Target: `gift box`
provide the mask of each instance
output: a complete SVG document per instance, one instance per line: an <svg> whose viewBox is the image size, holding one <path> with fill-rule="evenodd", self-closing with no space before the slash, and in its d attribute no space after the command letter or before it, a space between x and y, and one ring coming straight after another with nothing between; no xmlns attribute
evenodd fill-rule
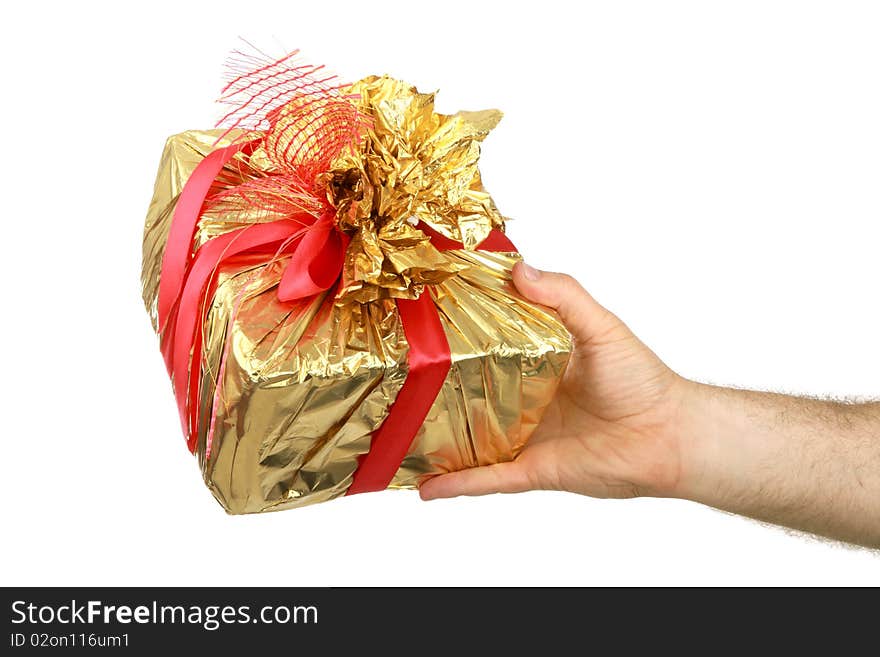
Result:
<svg viewBox="0 0 880 657"><path fill-rule="evenodd" d="M553 311L525 300L513 288L510 272L520 255L504 233L504 219L483 187L477 165L481 142L502 116L494 110L443 115L434 111L434 96L385 75L346 85L289 55L276 61L238 53L221 100L226 110L219 129L186 131L167 140L144 230L142 291L168 369L188 447L196 455L207 486L230 514L278 510L384 488L413 488L432 475L510 460L524 447L556 389L572 348L569 334Z"/></svg>

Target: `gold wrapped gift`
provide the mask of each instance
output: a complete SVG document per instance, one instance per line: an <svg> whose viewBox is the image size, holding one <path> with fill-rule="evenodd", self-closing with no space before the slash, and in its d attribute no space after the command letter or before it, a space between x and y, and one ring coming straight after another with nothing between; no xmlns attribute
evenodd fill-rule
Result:
<svg viewBox="0 0 880 657"><path fill-rule="evenodd" d="M433 97L390 78L368 78L336 94L320 97L353 104L364 122L353 147L339 150L314 177L333 210L333 226L346 236L344 265L336 283L324 292L291 301L281 301L277 288L291 256L243 253L224 262L200 307L200 349L193 352L189 377L197 377L197 396L189 401L197 417L192 440L207 486L230 514L286 509L345 495L375 433L386 420L408 375L409 346L398 310L398 300L430 295L447 341L451 363L442 386L390 483L391 488L415 488L429 476L513 459L524 446L555 391L571 351L570 336L553 311L524 300L513 288L510 272L519 254L477 249L490 231L503 229L503 219L481 185L476 165L481 140L501 115L495 111L444 116L433 112ZM192 251L216 237L246 225L278 219L284 207L308 205L293 193L283 202L249 202L249 190L264 194L279 172L278 152L302 151L292 140L304 141L301 94L286 100L286 108L264 132L243 128L184 132L167 140L144 232L143 295L155 329L162 334L156 309L164 252L179 195L196 167L210 153L242 139L257 140L251 152L240 151L224 165L200 214ZM460 242L462 248L439 250L419 227L427 225L436 234ZM309 126L329 115L319 102L311 102Z"/></svg>

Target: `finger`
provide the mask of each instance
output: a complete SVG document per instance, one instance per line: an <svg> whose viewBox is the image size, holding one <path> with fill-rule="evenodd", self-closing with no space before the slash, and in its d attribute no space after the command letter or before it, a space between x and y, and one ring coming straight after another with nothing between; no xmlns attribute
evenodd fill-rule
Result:
<svg viewBox="0 0 880 657"><path fill-rule="evenodd" d="M578 339L585 341L621 323L612 313L603 307L570 275L539 270L519 261L513 268L512 277L518 291L530 300L550 307L556 310L571 333Z"/></svg>
<svg viewBox="0 0 880 657"><path fill-rule="evenodd" d="M511 493L522 492L533 488L526 470L519 462L513 461L474 468L433 477L419 486L420 497L424 500L455 497L462 495L475 496L496 493Z"/></svg>

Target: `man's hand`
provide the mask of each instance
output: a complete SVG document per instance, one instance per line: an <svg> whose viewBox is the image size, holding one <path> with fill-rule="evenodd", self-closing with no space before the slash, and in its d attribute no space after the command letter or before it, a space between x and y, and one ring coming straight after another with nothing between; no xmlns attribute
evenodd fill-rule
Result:
<svg viewBox="0 0 880 657"><path fill-rule="evenodd" d="M851 404L715 387L691 382L676 375L614 315L602 307L570 276L537 271L520 262L512 272L517 289L528 299L556 309L574 337L574 351L560 388L528 444L515 461L437 476L421 484L422 499L542 489L563 490L597 497L676 496L752 517L863 545L880 547L880 403Z"/></svg>
<svg viewBox="0 0 880 657"><path fill-rule="evenodd" d="M512 271L515 285L526 298L555 309L573 335L574 349L559 390L525 449L515 461L438 476L424 483L419 490L423 499L540 489L564 490L599 497L627 497L672 494L682 477L683 458L676 423L680 413L681 391L688 383L675 374L613 314L601 306L569 275L539 271L519 262Z"/></svg>

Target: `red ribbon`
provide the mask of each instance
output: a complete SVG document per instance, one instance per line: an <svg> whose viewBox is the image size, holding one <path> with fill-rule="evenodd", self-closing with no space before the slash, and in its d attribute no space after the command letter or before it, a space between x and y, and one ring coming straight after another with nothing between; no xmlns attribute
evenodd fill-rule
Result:
<svg viewBox="0 0 880 657"><path fill-rule="evenodd" d="M331 211L318 218L307 214L296 215L284 220L251 225L208 240L192 255L192 243L204 203L217 174L239 152L250 153L258 142L246 142L213 151L199 163L182 190L173 215L161 269L158 304L161 349L170 375L188 448L194 453L196 445L202 340L203 302L213 297L217 273L225 261L242 254L266 256L267 260L283 255L291 256L277 288L280 301L302 300L328 290L339 279L349 238L335 229ZM451 356L440 318L428 289L415 300L397 300L398 311L409 347L407 377L384 422L372 437L370 451L362 457L347 495L387 488L439 393L451 365ZM502 232L495 230L477 247L482 250L516 252L516 248ZM441 235L422 223L421 228L439 250L462 249L462 244Z"/></svg>

